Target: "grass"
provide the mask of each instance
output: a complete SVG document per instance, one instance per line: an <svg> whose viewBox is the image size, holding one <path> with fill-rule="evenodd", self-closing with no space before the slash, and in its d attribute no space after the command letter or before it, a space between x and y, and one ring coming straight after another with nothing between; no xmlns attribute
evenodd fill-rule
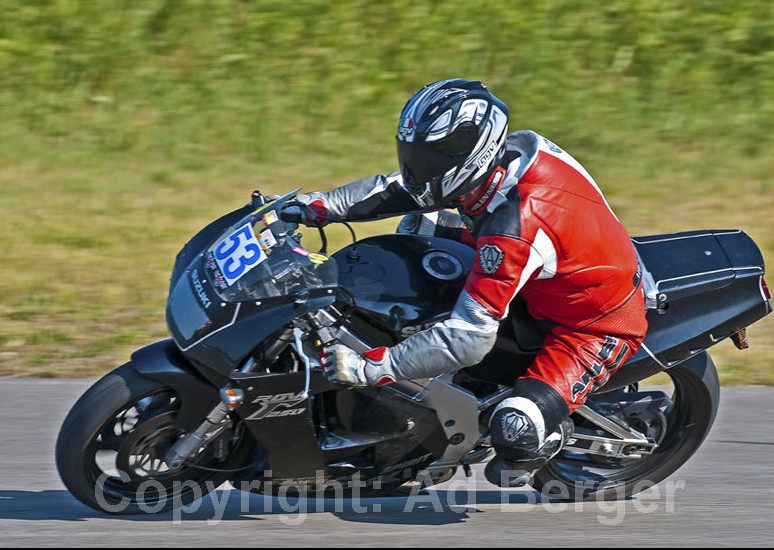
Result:
<svg viewBox="0 0 774 550"><path fill-rule="evenodd" d="M361 161L364 168L332 179L310 175L289 164L241 165L237 158L192 172L168 165L168 159L118 155L103 163L70 165L67 159L48 170L31 161L0 170L0 180L19 206L4 213L9 222L1 232L4 250L11 252L5 259L1 284L3 329L0 339L0 373L7 375L56 376L91 376L101 374L127 360L133 349L167 336L163 316L169 273L177 250L200 227L213 218L246 202L253 187L276 193L301 185L308 189L323 188L381 170L376 162ZM658 191L638 197L620 193L609 195L613 206L634 235L707 227L742 227L754 237L768 258L774 257L770 215L774 210L774 193L761 193L751 181L739 189L707 196L691 191L692 173L675 160L664 162L671 171L671 191ZM720 366L724 383L773 384L774 326L770 317L750 328L751 349L740 353L729 343L719 344L713 353ZM616 182L616 186L636 188L633 174L593 153L588 160L600 182ZM390 231L395 221L357 225L358 236ZM346 244L347 234L333 227L333 247ZM11 185L24 173L25 186ZM158 173L166 174L160 183Z"/></svg>
<svg viewBox="0 0 774 550"><path fill-rule="evenodd" d="M568 10L562 0L547 0L528 12L507 2L492 2L486 10L470 12L461 0L439 3L300 0L296 2L217 0L116 2L110 9L82 0L9 0L0 19L0 299L0 375L97 376L126 361L132 350L166 336L163 314L169 273L178 248L206 222L246 202L254 187L266 192L324 189L395 168L394 133L397 116L407 97L424 83L453 75L481 79L511 106L511 129L533 128L572 152L595 176L630 233L639 235L702 228L741 227L755 239L770 264L774 259L774 2L746 0L729 4L664 0L577 2ZM773 315L750 328L751 349L741 353L725 342L713 350L724 384L774 384L774 320ZM395 220L357 226L359 236L392 230ZM346 243L346 233L333 229L334 246Z"/></svg>

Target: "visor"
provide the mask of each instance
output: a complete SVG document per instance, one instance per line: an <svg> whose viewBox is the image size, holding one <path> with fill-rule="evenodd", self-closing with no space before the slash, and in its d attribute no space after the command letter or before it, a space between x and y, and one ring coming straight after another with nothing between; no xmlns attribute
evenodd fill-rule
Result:
<svg viewBox="0 0 774 550"><path fill-rule="evenodd" d="M398 158L399 166L403 175L404 183L410 192L424 192L428 183L435 179L444 175L450 170L463 164L474 149L479 137L479 129L473 123L463 123L450 134L436 141L424 141L424 136L416 136L414 141L407 141L397 140Z"/></svg>

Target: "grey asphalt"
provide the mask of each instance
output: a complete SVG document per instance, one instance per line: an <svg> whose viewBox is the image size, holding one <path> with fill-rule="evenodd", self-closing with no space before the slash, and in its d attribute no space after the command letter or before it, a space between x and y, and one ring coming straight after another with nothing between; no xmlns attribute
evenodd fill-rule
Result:
<svg viewBox="0 0 774 550"><path fill-rule="evenodd" d="M698 453L672 477L636 498L615 502L559 503L545 500L530 489L502 491L486 483L478 469L469 480L460 475L424 495L368 500L295 500L264 497L222 488L182 512L145 516L110 516L91 510L74 499L59 480L53 458L56 435L66 412L92 381L0 378L0 547L34 546L199 547L319 547L326 546L539 547L698 546L771 547L774 543L774 388L723 388L720 414L708 439Z"/></svg>

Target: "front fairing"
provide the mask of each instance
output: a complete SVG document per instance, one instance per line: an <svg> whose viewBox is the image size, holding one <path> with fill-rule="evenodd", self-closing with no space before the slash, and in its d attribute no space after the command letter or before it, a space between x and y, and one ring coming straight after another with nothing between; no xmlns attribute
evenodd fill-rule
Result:
<svg viewBox="0 0 774 550"><path fill-rule="evenodd" d="M230 218L228 226L218 228L208 227L209 237L198 239L200 251L188 251L184 258L189 261L184 269L176 266L177 280L172 281L167 308L167 323L176 345L193 361L226 375L266 336L301 314L323 306L333 301L332 292L338 285L338 268L336 263L319 254L307 252L301 244L296 225L283 222L278 215L282 206L294 197L292 193L265 205L251 209L240 219Z"/></svg>

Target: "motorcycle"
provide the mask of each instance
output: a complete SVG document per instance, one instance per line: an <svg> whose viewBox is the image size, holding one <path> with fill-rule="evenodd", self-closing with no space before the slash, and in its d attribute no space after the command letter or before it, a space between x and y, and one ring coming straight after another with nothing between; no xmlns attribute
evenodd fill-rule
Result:
<svg viewBox="0 0 774 550"><path fill-rule="evenodd" d="M320 349L336 340L360 352L382 345L390 346L448 317L473 263L474 250L458 241L397 233L356 240L328 257L325 230L320 228L323 250L311 253L302 244L297 224L282 220L282 209L294 203L296 192L269 199L256 190L249 203L204 227L178 254L172 273L166 315L171 337L135 351L128 362L95 383L74 405L62 425L55 449L59 474L70 492L89 507L115 513L156 512L183 505L228 481L238 488L275 495L279 486L304 494L329 492L333 483L350 490L358 485L371 496L390 495L420 480L425 486L449 479L460 467L470 476L472 465L489 460L493 453L485 420L488 411L510 395L514 379L523 373L540 347L544 333L518 297L500 328L495 346L480 364L438 377L352 390L329 382L321 372ZM622 498L667 478L691 457L709 433L719 406L718 373L706 349L729 337L740 349L747 345L745 328L773 311L761 253L750 237L740 230L711 230L632 238L640 257L648 309L649 330L642 348L573 414L574 431L559 454L532 479L533 488L563 499ZM666 373L667 387L640 387L640 382L658 373Z"/></svg>

